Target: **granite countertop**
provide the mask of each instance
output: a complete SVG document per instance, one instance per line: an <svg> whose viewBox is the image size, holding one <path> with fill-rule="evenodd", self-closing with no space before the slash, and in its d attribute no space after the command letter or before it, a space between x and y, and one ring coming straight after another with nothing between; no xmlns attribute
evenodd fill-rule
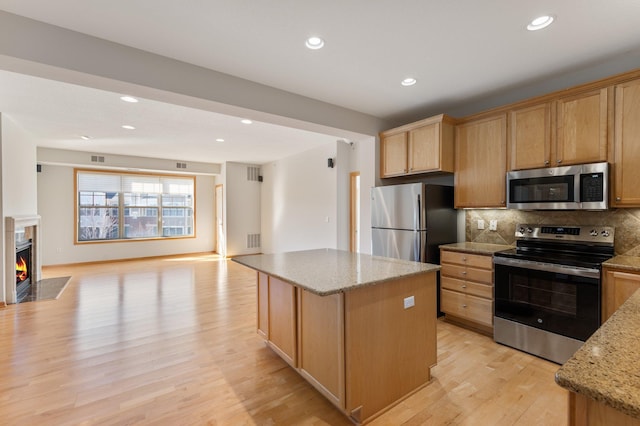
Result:
<svg viewBox="0 0 640 426"><path fill-rule="evenodd" d="M618 309L556 373L556 382L562 387L605 404L635 418L640 419L640 370L639 366L640 342L640 290L638 290Z"/></svg>
<svg viewBox="0 0 640 426"><path fill-rule="evenodd" d="M492 255L496 252L514 248L516 246L497 244L482 243L468 242L462 242L460 243L456 243L441 245L438 247L443 248L448 250L480 254L488 255Z"/></svg>
<svg viewBox="0 0 640 426"><path fill-rule="evenodd" d="M286 281L317 294L323 296L354 289L358 287L375 284L403 277L439 270L441 266L425 263L414 262L331 249L319 249L303 251L273 254L254 255L237 257L233 261L248 267Z"/></svg>
<svg viewBox="0 0 640 426"><path fill-rule="evenodd" d="M624 270L633 271L640 271L640 257L634 256L629 256L619 255L621 256L616 256L604 262L602 266Z"/></svg>

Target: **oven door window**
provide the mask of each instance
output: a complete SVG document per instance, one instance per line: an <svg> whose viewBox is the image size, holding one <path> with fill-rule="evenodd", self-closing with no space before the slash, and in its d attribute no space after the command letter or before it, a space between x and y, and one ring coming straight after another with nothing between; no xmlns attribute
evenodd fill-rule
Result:
<svg viewBox="0 0 640 426"><path fill-rule="evenodd" d="M538 178L534 178L514 179L509 181L510 203L528 203L551 202L574 202L574 175L564 175L562 176L553 176Z"/></svg>
<svg viewBox="0 0 640 426"><path fill-rule="evenodd" d="M499 317L528 325L540 329L584 341L600 326L600 281L597 279L495 264L495 315Z"/></svg>

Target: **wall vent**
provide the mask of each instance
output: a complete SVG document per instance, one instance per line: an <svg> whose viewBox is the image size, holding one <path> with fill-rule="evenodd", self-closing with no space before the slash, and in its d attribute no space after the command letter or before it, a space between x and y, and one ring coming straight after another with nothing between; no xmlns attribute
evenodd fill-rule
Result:
<svg viewBox="0 0 640 426"><path fill-rule="evenodd" d="M104 156L91 155L91 162L95 162L104 163L105 159Z"/></svg>
<svg viewBox="0 0 640 426"><path fill-rule="evenodd" d="M261 243L260 239L261 235L259 234L247 234L247 247L245 248L259 248L261 247Z"/></svg>
<svg viewBox="0 0 640 426"><path fill-rule="evenodd" d="M248 166L247 169L247 180L250 181L260 181L260 167Z"/></svg>
<svg viewBox="0 0 640 426"><path fill-rule="evenodd" d="M179 169L185 169L187 168L187 164L186 163L178 162L177 161L176 166Z"/></svg>

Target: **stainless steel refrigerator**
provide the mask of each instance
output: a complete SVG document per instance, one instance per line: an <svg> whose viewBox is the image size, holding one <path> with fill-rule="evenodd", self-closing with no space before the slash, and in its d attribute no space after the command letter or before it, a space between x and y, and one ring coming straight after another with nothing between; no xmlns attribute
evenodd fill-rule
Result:
<svg viewBox="0 0 640 426"><path fill-rule="evenodd" d="M392 185L372 188L371 196L372 200L372 254L375 255L436 264L440 263L439 245L457 242L457 215L454 205L453 187L420 183L413 184ZM438 281L438 300L439 298L439 279Z"/></svg>

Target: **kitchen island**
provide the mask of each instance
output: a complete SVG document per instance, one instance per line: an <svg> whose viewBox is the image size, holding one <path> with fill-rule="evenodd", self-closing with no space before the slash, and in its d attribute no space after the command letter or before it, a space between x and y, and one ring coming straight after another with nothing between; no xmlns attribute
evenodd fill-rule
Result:
<svg viewBox="0 0 640 426"><path fill-rule="evenodd" d="M237 257L234 261L257 271L258 332L271 348L353 421L358 424L369 421L427 384L431 378L430 369L436 362L436 276L439 266L328 249L321 249L286 253Z"/></svg>
<svg viewBox="0 0 640 426"><path fill-rule="evenodd" d="M640 425L640 371L639 366L640 340L640 289L627 300L615 312L556 373L556 383L570 391L569 410L569 425L603 425Z"/></svg>

